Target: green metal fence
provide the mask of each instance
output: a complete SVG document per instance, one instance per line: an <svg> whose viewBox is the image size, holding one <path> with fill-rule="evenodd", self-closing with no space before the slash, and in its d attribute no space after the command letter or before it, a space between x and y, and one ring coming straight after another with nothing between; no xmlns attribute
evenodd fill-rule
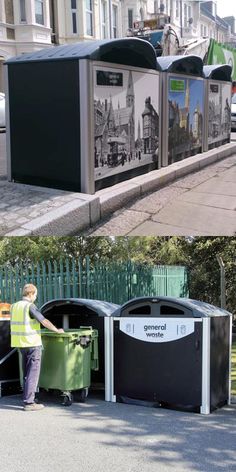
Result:
<svg viewBox="0 0 236 472"><path fill-rule="evenodd" d="M38 289L38 294L37 305L40 306L50 299L71 297L99 299L121 304L132 298L142 296L156 296L160 295L173 296L188 296L188 277L187 268L180 266L149 266L132 263L114 263L116 262L91 264L89 257L84 260L78 259L68 259L58 262L41 262L36 264L24 265L20 264L15 266L0 268L0 301L4 301L12 303L21 298L21 290L25 283L32 283L36 285Z"/></svg>

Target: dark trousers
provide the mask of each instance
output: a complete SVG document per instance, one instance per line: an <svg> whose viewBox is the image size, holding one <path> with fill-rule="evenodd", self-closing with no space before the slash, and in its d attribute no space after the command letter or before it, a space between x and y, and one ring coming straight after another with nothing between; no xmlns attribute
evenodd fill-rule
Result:
<svg viewBox="0 0 236 472"><path fill-rule="evenodd" d="M35 392L36 394L39 379L41 363L41 358L42 348L40 345L39 347L27 348L21 348L20 350L22 357L23 384L23 401L27 404L34 403L35 397Z"/></svg>

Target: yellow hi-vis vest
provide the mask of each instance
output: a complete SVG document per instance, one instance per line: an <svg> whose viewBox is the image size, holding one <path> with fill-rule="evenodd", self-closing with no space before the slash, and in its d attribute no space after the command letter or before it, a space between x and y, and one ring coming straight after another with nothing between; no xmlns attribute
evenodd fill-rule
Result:
<svg viewBox="0 0 236 472"><path fill-rule="evenodd" d="M26 300L23 300L16 303L11 306L11 319L10 323L11 329L11 347L23 348L41 346L42 344L41 338L40 323L36 320L31 318L29 312L29 308L32 303Z"/></svg>

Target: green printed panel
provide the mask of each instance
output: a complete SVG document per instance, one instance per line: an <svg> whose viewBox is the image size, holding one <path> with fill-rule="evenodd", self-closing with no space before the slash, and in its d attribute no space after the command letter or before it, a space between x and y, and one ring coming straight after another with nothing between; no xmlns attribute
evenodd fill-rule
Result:
<svg viewBox="0 0 236 472"><path fill-rule="evenodd" d="M226 45L218 43L215 40L211 39L208 53L207 64L213 65L216 64L227 64L231 66L232 68L232 80L236 81L236 49Z"/></svg>
<svg viewBox="0 0 236 472"><path fill-rule="evenodd" d="M174 79L170 79L170 92L181 92L185 91L185 81L183 80Z"/></svg>

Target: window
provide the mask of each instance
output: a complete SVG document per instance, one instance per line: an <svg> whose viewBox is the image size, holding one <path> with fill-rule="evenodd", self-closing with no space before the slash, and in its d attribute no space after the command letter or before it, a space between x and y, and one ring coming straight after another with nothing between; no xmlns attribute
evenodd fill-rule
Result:
<svg viewBox="0 0 236 472"><path fill-rule="evenodd" d="M157 14L158 12L158 1L156 0L154 2L154 13Z"/></svg>
<svg viewBox="0 0 236 472"><path fill-rule="evenodd" d="M188 6L188 21L192 16L192 11L191 6Z"/></svg>
<svg viewBox="0 0 236 472"><path fill-rule="evenodd" d="M188 26L187 21L187 6L188 5L184 4L184 27L186 28Z"/></svg>
<svg viewBox="0 0 236 472"><path fill-rule="evenodd" d="M77 34L77 0L71 0L72 19L72 32L73 34Z"/></svg>
<svg viewBox="0 0 236 472"><path fill-rule="evenodd" d="M117 6L113 5L112 6L112 26L113 34L113 38L116 38L117 36Z"/></svg>
<svg viewBox="0 0 236 472"><path fill-rule="evenodd" d="M93 11L92 0L86 0L86 34L90 36L93 36Z"/></svg>
<svg viewBox="0 0 236 472"><path fill-rule="evenodd" d="M43 0L35 0L35 20L37 24L39 24L43 25L44 23L44 17L43 4Z"/></svg>
<svg viewBox="0 0 236 472"><path fill-rule="evenodd" d="M13 4L13 0L5 0L4 4L5 4L6 22L8 24L14 24L14 15ZM1 1L0 3L2 3Z"/></svg>
<svg viewBox="0 0 236 472"><path fill-rule="evenodd" d="M179 0L176 0L176 18L179 18Z"/></svg>
<svg viewBox="0 0 236 472"><path fill-rule="evenodd" d="M102 1L101 8L102 6L102 10L101 15L102 15L101 19L102 33L102 39L105 39L107 36L107 3L106 1Z"/></svg>
<svg viewBox="0 0 236 472"><path fill-rule="evenodd" d="M20 22L26 22L26 15L25 0L20 0Z"/></svg>
<svg viewBox="0 0 236 472"><path fill-rule="evenodd" d="M132 9L128 9L128 28L131 29L133 28L133 11Z"/></svg>

